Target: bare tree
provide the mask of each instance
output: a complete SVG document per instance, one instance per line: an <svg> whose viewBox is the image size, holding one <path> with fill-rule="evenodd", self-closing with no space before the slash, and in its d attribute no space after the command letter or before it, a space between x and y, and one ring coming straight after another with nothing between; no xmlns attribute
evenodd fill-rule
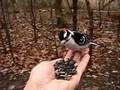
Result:
<svg viewBox="0 0 120 90"><path fill-rule="evenodd" d="M120 15L119 17L119 21L117 33L117 38L119 44L120 42Z"/></svg>
<svg viewBox="0 0 120 90"><path fill-rule="evenodd" d="M16 16L16 15L19 11L17 7L16 8L17 4L17 1L15 0L11 0L11 5L10 9L12 7L13 14L13 18L16 19L17 19Z"/></svg>
<svg viewBox="0 0 120 90"><path fill-rule="evenodd" d="M14 14L16 11L16 0L11 0L11 2Z"/></svg>
<svg viewBox="0 0 120 90"><path fill-rule="evenodd" d="M66 0L67 4L69 8L70 10L71 8L71 4L70 6L69 0Z"/></svg>
<svg viewBox="0 0 120 90"><path fill-rule="evenodd" d="M78 0L73 0L73 30L76 30L77 28L77 4Z"/></svg>
<svg viewBox="0 0 120 90"><path fill-rule="evenodd" d="M51 2L49 2L50 8L50 16L51 24L54 26L53 13L53 7Z"/></svg>
<svg viewBox="0 0 120 90"><path fill-rule="evenodd" d="M101 10L101 0L99 0L98 5L99 17L99 28L100 28L102 21L101 13L102 15Z"/></svg>
<svg viewBox="0 0 120 90"><path fill-rule="evenodd" d="M90 4L89 0L84 0L86 1L86 5L89 18L89 26L90 38L92 41L93 33L94 26L93 19L93 11L90 5ZM90 55L92 55L92 45L90 48Z"/></svg>
<svg viewBox="0 0 120 90"><path fill-rule="evenodd" d="M0 38L4 52L5 53L7 53L6 47L4 41L3 37L1 29L2 31L3 27L3 22L1 17L1 13L0 15Z"/></svg>
<svg viewBox="0 0 120 90"><path fill-rule="evenodd" d="M33 2L34 4L33 0L30 0L30 12L31 20L31 24L34 30L34 40L36 44L38 37L37 33L36 20L35 14L34 11L35 13L34 8Z"/></svg>
<svg viewBox="0 0 120 90"><path fill-rule="evenodd" d="M39 21L41 24L42 25L43 25L43 21L42 17L41 13L42 15L42 11L40 9L39 12Z"/></svg>
<svg viewBox="0 0 120 90"><path fill-rule="evenodd" d="M56 17L58 17L62 15L62 12L61 14L62 10L61 6L62 4L62 0L55 0L55 11Z"/></svg>
<svg viewBox="0 0 120 90"><path fill-rule="evenodd" d="M114 1L116 0L110 0L106 3L105 3L101 9L103 9L107 7L109 5Z"/></svg>
<svg viewBox="0 0 120 90"><path fill-rule="evenodd" d="M69 0L65 0L67 5L69 9L69 11L66 11L71 14L73 13L72 10L72 6L70 4Z"/></svg>
<svg viewBox="0 0 120 90"><path fill-rule="evenodd" d="M0 38L4 52L5 53L7 53L6 47L4 41L3 36L1 31L0 29ZM1 30L3 27L3 24L0 16L1 29L0 27Z"/></svg>
<svg viewBox="0 0 120 90"><path fill-rule="evenodd" d="M56 28L55 27L53 17L54 19L53 14L53 7L51 2L49 2L50 8L50 17L52 29ZM57 58L59 57L58 52L58 47L56 37L54 34L55 34L53 29L51 33L53 34L53 39L55 40L54 44L55 48L55 54Z"/></svg>
<svg viewBox="0 0 120 90"><path fill-rule="evenodd" d="M3 4L3 0L0 0L1 10L2 11L3 23L6 35L7 41L10 51L13 61L14 64L15 62L14 57L12 49L11 41L10 32L8 28L8 25L5 13L5 10Z"/></svg>
<svg viewBox="0 0 120 90"><path fill-rule="evenodd" d="M66 27L67 27L67 23L63 15L62 10L62 0L55 0L55 6L54 4L55 8L55 12L57 20L57 27L61 28Z"/></svg>
<svg viewBox="0 0 120 90"><path fill-rule="evenodd" d="M57 20L57 26L60 27L61 27L62 21L62 9L61 8L62 0L55 0L55 12Z"/></svg>
<svg viewBox="0 0 120 90"><path fill-rule="evenodd" d="M3 0L4 6L4 10L6 15L6 19L8 26L8 28L12 28L10 16L10 12L9 8L10 8L8 0Z"/></svg>
<svg viewBox="0 0 120 90"><path fill-rule="evenodd" d="M2 48L3 46L4 53L7 53L6 47L4 41L1 29L3 28L3 23L1 19L1 16L0 19L0 25L1 23L0 32L0 39L2 43Z"/></svg>
<svg viewBox="0 0 120 90"><path fill-rule="evenodd" d="M120 43L120 12L118 15L118 21L119 19L118 24L119 22L118 26L117 35L118 43ZM117 1L119 6L118 9L119 11L120 9L120 0Z"/></svg>
<svg viewBox="0 0 120 90"><path fill-rule="evenodd" d="M107 13L109 17L110 15L110 5L109 3L107 10L108 12Z"/></svg>

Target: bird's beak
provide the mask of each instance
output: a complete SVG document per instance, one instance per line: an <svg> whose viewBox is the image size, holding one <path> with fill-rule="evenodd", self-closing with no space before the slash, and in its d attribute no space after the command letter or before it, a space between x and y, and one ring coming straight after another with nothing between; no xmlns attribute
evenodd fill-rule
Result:
<svg viewBox="0 0 120 90"><path fill-rule="evenodd" d="M64 40L60 42L62 43L60 44L65 44L65 40Z"/></svg>

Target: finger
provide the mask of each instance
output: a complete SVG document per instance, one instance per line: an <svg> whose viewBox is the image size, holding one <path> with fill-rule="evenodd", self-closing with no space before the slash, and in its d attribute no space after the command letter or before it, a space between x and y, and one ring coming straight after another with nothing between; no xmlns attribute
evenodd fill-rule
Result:
<svg viewBox="0 0 120 90"><path fill-rule="evenodd" d="M65 56L67 53L68 52L64 52L62 55L62 57L66 57Z"/></svg>
<svg viewBox="0 0 120 90"><path fill-rule="evenodd" d="M87 48L83 50L82 53L78 52L75 53L73 60L75 60L78 64L80 62L80 58L89 52L89 48Z"/></svg>
<svg viewBox="0 0 120 90"><path fill-rule="evenodd" d="M59 59L52 60L51 63L54 64L58 61L62 60L62 58L57 58Z"/></svg>
<svg viewBox="0 0 120 90"><path fill-rule="evenodd" d="M73 54L74 51L73 50L69 50L64 58L64 60L68 60L68 58L71 58Z"/></svg>
<svg viewBox="0 0 120 90"><path fill-rule="evenodd" d="M89 48L86 48L82 50L82 55L80 56L83 56L89 52Z"/></svg>
<svg viewBox="0 0 120 90"><path fill-rule="evenodd" d="M73 60L77 61L75 62L78 63L80 62L80 58L81 58L80 52L76 52L74 55Z"/></svg>
<svg viewBox="0 0 120 90"><path fill-rule="evenodd" d="M87 53L82 59L82 60L79 64L77 68L77 74L73 76L72 77L69 83L72 85L70 86L73 86L79 84L80 79L88 63L90 57Z"/></svg>
<svg viewBox="0 0 120 90"><path fill-rule="evenodd" d="M77 69L77 73L81 76L85 70L85 68L86 68L90 58L89 54L87 54L83 56L79 64L78 65Z"/></svg>

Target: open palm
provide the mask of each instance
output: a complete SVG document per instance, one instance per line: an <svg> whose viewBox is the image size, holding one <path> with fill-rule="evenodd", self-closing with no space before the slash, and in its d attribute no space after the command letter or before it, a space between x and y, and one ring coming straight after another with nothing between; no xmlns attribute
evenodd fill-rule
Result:
<svg viewBox="0 0 120 90"><path fill-rule="evenodd" d="M74 90L75 88L79 83L81 77L88 63L89 59L89 54L88 56L89 49L87 49L82 52L82 56L81 57L80 53L75 53L73 60L75 60L77 64L77 74L72 76L73 77L69 80L64 80L56 79L55 76L55 72L54 68L53 64L54 65L56 61L61 60L61 58L51 61L46 61L42 62L35 67L33 69L31 72L31 74L26 86L24 89L25 90ZM66 55L64 59L67 60L69 57L70 59L73 54L73 51L71 50L69 50Z"/></svg>

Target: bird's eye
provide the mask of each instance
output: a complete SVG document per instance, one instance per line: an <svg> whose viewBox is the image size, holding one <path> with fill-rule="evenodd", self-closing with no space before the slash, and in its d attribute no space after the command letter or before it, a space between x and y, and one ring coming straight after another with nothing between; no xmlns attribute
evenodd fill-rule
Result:
<svg viewBox="0 0 120 90"><path fill-rule="evenodd" d="M83 41L83 38L81 38L80 41Z"/></svg>
<svg viewBox="0 0 120 90"><path fill-rule="evenodd" d="M83 37L79 39L81 40L79 41L84 42L84 39L86 38Z"/></svg>

